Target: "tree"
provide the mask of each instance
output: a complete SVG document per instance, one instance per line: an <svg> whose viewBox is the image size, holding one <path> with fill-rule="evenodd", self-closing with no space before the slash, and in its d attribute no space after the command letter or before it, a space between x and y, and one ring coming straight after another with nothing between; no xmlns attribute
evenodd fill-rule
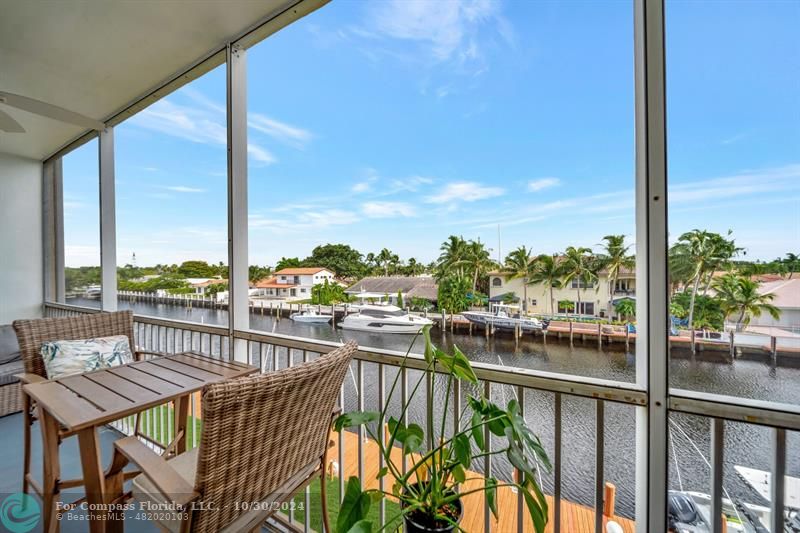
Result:
<svg viewBox="0 0 800 533"><path fill-rule="evenodd" d="M279 271L286 268L295 268L301 266L301 262L298 257L290 258L282 257L277 263L275 267L275 271Z"/></svg>
<svg viewBox="0 0 800 533"><path fill-rule="evenodd" d="M360 278L365 275L367 268L362 259L364 254L346 244L328 244L315 247L312 251L311 255L302 261L303 265L311 267L322 267L326 268L342 278L353 279Z"/></svg>
<svg viewBox="0 0 800 533"><path fill-rule="evenodd" d="M688 314L689 325L694 324L695 303L700 283L704 278L712 276L715 269L721 267L733 257L738 251L733 240L728 240L718 234L695 229L680 236L677 242L670 251L670 271L679 275L686 284L692 283L692 289L688 309Z"/></svg>
<svg viewBox="0 0 800 533"><path fill-rule="evenodd" d="M735 329L739 331L750 323L752 317L760 317L765 311L776 320L780 319L781 311L771 303L776 296L771 293L760 293L758 289L760 284L744 276L731 273L722 276L715 281L713 286L725 317L732 316L736 317Z"/></svg>
<svg viewBox="0 0 800 533"><path fill-rule="evenodd" d="M691 322L688 322L690 328L695 329L709 329L719 331L723 330L725 315L722 310L719 299L709 296L698 294L694 299L695 303L695 307ZM688 318L688 311L692 298L692 294L687 291L677 293L673 296L670 306L670 312L675 316L681 318Z"/></svg>
<svg viewBox="0 0 800 533"><path fill-rule="evenodd" d="M609 292L608 297L610 303L612 301L615 288L621 272L635 268L635 257L629 253L630 245L625 245L625 235L608 235L602 238L605 242L604 247L604 252L599 258L599 266L607 270L609 283Z"/></svg>
<svg viewBox="0 0 800 533"><path fill-rule="evenodd" d="M497 265L490 257L490 253L483 243L471 240L466 245L466 254L462 262L466 271L472 273L472 285L473 291L477 291L479 278L484 276Z"/></svg>
<svg viewBox="0 0 800 533"><path fill-rule="evenodd" d="M331 305L337 303L349 301L349 296L345 293L343 288L337 283L329 283L326 278L323 283L314 285L311 291L311 300L313 304L326 305Z"/></svg>
<svg viewBox="0 0 800 533"><path fill-rule="evenodd" d="M618 301L613 305L618 315L624 320L628 319L630 317L634 317L636 312L636 305L635 301L629 298L623 298Z"/></svg>
<svg viewBox="0 0 800 533"><path fill-rule="evenodd" d="M800 258L797 254L791 253L786 253L785 257L782 261L787 270L789 274L789 279L792 279L794 273L800 272Z"/></svg>
<svg viewBox="0 0 800 533"><path fill-rule="evenodd" d="M596 282L598 278L598 263L592 255L591 249L584 247L575 247L571 246L566 249L563 261L564 277L564 284L570 283L573 279L577 281L577 312L582 315L581 302L581 289Z"/></svg>
<svg viewBox="0 0 800 533"><path fill-rule="evenodd" d="M412 276L417 276L422 274L426 271L426 267L424 264L420 263L413 257L408 260L404 270L405 275Z"/></svg>
<svg viewBox="0 0 800 533"><path fill-rule="evenodd" d="M531 251L524 246L521 246L508 254L501 269L501 273L503 273L507 280L517 279L521 279L523 284L523 298L522 311L527 312L528 299L527 298L527 288L535 274L536 264L536 258L532 257Z"/></svg>
<svg viewBox="0 0 800 533"><path fill-rule="evenodd" d="M217 274L217 270L206 262L199 260L184 261L178 268L176 272L185 278L214 278Z"/></svg>
<svg viewBox="0 0 800 533"><path fill-rule="evenodd" d="M403 300L402 291L398 289L397 295L397 299L396 306L400 308L404 308L404 304Z"/></svg>
<svg viewBox="0 0 800 533"><path fill-rule="evenodd" d="M574 311L575 309L575 304L573 301L564 299L558 302L559 309L564 309L566 313L570 313Z"/></svg>
<svg viewBox="0 0 800 533"><path fill-rule="evenodd" d="M531 279L531 283L540 283L548 287L550 300L551 314L556 314L553 288L562 286L562 280L564 273L561 259L556 255L552 255L542 254L537 258L535 267Z"/></svg>
<svg viewBox="0 0 800 533"><path fill-rule="evenodd" d="M469 279L463 276L453 274L438 281L438 292L437 297L439 309L454 313L458 313L469 308L469 295L471 288Z"/></svg>
<svg viewBox="0 0 800 533"><path fill-rule="evenodd" d="M436 275L437 279L442 278L454 274L463 275L464 271L464 262L468 254L467 243L462 237L451 235L440 247L441 252L436 265Z"/></svg>
<svg viewBox="0 0 800 533"><path fill-rule="evenodd" d="M255 283L271 275L272 269L268 266L264 266L250 265L248 268L248 279L251 283Z"/></svg>
<svg viewBox="0 0 800 533"><path fill-rule="evenodd" d="M383 276L388 276L390 266L396 266L399 262L399 257L387 248L383 248L377 255L370 254L372 259L378 267L380 267L383 271Z"/></svg>

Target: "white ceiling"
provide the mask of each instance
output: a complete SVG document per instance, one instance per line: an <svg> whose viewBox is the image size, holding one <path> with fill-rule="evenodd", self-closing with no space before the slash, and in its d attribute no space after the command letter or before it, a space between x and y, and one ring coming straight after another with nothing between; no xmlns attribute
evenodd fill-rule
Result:
<svg viewBox="0 0 800 533"><path fill-rule="evenodd" d="M232 39L259 22L294 4L296 0L171 0L167 1L147 0L0 0L0 91L18 94L59 106L102 121ZM36 159L44 159L83 133L83 128L44 118L0 104L2 108L28 131L16 134L0 132L0 151Z"/></svg>

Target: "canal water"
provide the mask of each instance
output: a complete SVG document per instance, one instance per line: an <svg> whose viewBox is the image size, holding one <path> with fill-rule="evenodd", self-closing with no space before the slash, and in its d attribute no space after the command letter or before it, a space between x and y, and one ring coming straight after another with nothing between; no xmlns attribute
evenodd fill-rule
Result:
<svg viewBox="0 0 800 533"><path fill-rule="evenodd" d="M598 348L595 341L569 343L550 338L546 347L539 338L524 337L517 347L511 335L498 335L487 339L479 333L470 336L466 331L451 333L434 328L433 341L445 350L457 345L472 361L628 382L635 381L635 354L625 351L623 343ZM730 363L693 358L684 352L673 351L670 365L670 384L674 387L800 405L800 368L784 367L772 368L767 360L738 359ZM564 396L562 408L562 493L564 498L588 505L594 503L595 427L595 403L591 400ZM670 420L670 488L710 493L710 443L709 420L674 414ZM634 517L635 431L635 411L633 407L606 402L605 429L604 478L617 486L617 514ZM731 497L758 504L767 504L737 478L735 464L769 471L771 458L770 431L756 426L736 423L726 423L724 487ZM321 340L338 341L356 340L361 346L406 351L412 339L407 336L346 331L326 325L297 324L290 320L252 314L251 329ZM222 310L122 301L119 307L132 309L139 314L214 324L227 324L227 312ZM526 391L523 404L526 420L541 437L546 449L553 450L554 398L552 393ZM787 475L800 476L800 434L789 433L787 447ZM377 369L366 364L363 393L365 407L375 409L377 400ZM356 409L357 383L354 373L345 383L346 409ZM516 395L515 387L494 385L492 401L505 403ZM504 457L499 457L493 462L492 473L507 480L512 469ZM413 406L411 420L422 423L424 410L421 402ZM552 494L552 476L544 473L542 481L546 490ZM88 300L77 299L68 301L79 305L98 305ZM387 389L395 373L386 371ZM419 341L412 351L420 353L423 345ZM412 372L408 382L413 386L415 376ZM437 405L444 405L442 394L437 400Z"/></svg>

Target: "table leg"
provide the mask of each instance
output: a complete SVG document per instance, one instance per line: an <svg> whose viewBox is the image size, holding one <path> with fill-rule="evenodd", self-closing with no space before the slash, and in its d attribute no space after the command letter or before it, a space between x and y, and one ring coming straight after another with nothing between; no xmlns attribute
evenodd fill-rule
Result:
<svg viewBox="0 0 800 533"><path fill-rule="evenodd" d="M101 464L101 451L96 428L90 427L79 432L78 437L83 477L86 494L86 501L89 506L88 513L90 518L89 523L89 530L93 533L100 533L105 532L107 515L104 508L106 491L105 490L105 476Z"/></svg>
<svg viewBox="0 0 800 533"><path fill-rule="evenodd" d="M57 515L57 506L60 494L59 485L60 471L58 425L57 421L39 405L37 409L41 428L43 449L43 481L42 485L43 513L43 531L47 533L58 532L60 524Z"/></svg>
<svg viewBox="0 0 800 533"><path fill-rule="evenodd" d="M189 408L189 402L193 400L192 395L186 395L175 399L175 435L179 435L175 447L176 455L185 452L187 448L187 420Z"/></svg>

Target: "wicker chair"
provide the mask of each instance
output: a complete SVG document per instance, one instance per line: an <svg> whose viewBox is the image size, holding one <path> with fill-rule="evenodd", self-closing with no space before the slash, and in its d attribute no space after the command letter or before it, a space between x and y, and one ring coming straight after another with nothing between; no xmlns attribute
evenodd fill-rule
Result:
<svg viewBox="0 0 800 533"><path fill-rule="evenodd" d="M136 351L133 331L133 314L130 310L117 312L91 314L72 317L19 320L13 322L23 360L25 373L17 375L23 384L39 382L47 379L44 362L41 355L41 347L43 343L58 340L77 340L119 335L126 335L135 358L140 360L145 354L164 355L154 352ZM60 480L58 465L44 465L42 485L38 485L30 474L31 450L31 426L36 419L32 399L22 392L22 408L24 420L24 443L23 492L27 494L30 486L45 500L45 509L52 509L51 503L57 500L61 489L82 485L82 479ZM59 432L59 442L70 434Z"/></svg>
<svg viewBox="0 0 800 533"><path fill-rule="evenodd" d="M175 510L158 514L161 528L174 532L252 531L259 528L267 518L282 519L276 514L280 506L316 477L320 479L323 524L326 532L330 532L327 514L325 483L325 466L332 413L351 359L358 347L353 341L311 362L275 372L208 385L203 391L202 402L203 429L199 447L168 460L156 454L135 437L128 437L115 442L115 453L107 478L111 485L121 487L122 468L130 461L141 467L142 474L133 480L133 497L151 508Z"/></svg>

